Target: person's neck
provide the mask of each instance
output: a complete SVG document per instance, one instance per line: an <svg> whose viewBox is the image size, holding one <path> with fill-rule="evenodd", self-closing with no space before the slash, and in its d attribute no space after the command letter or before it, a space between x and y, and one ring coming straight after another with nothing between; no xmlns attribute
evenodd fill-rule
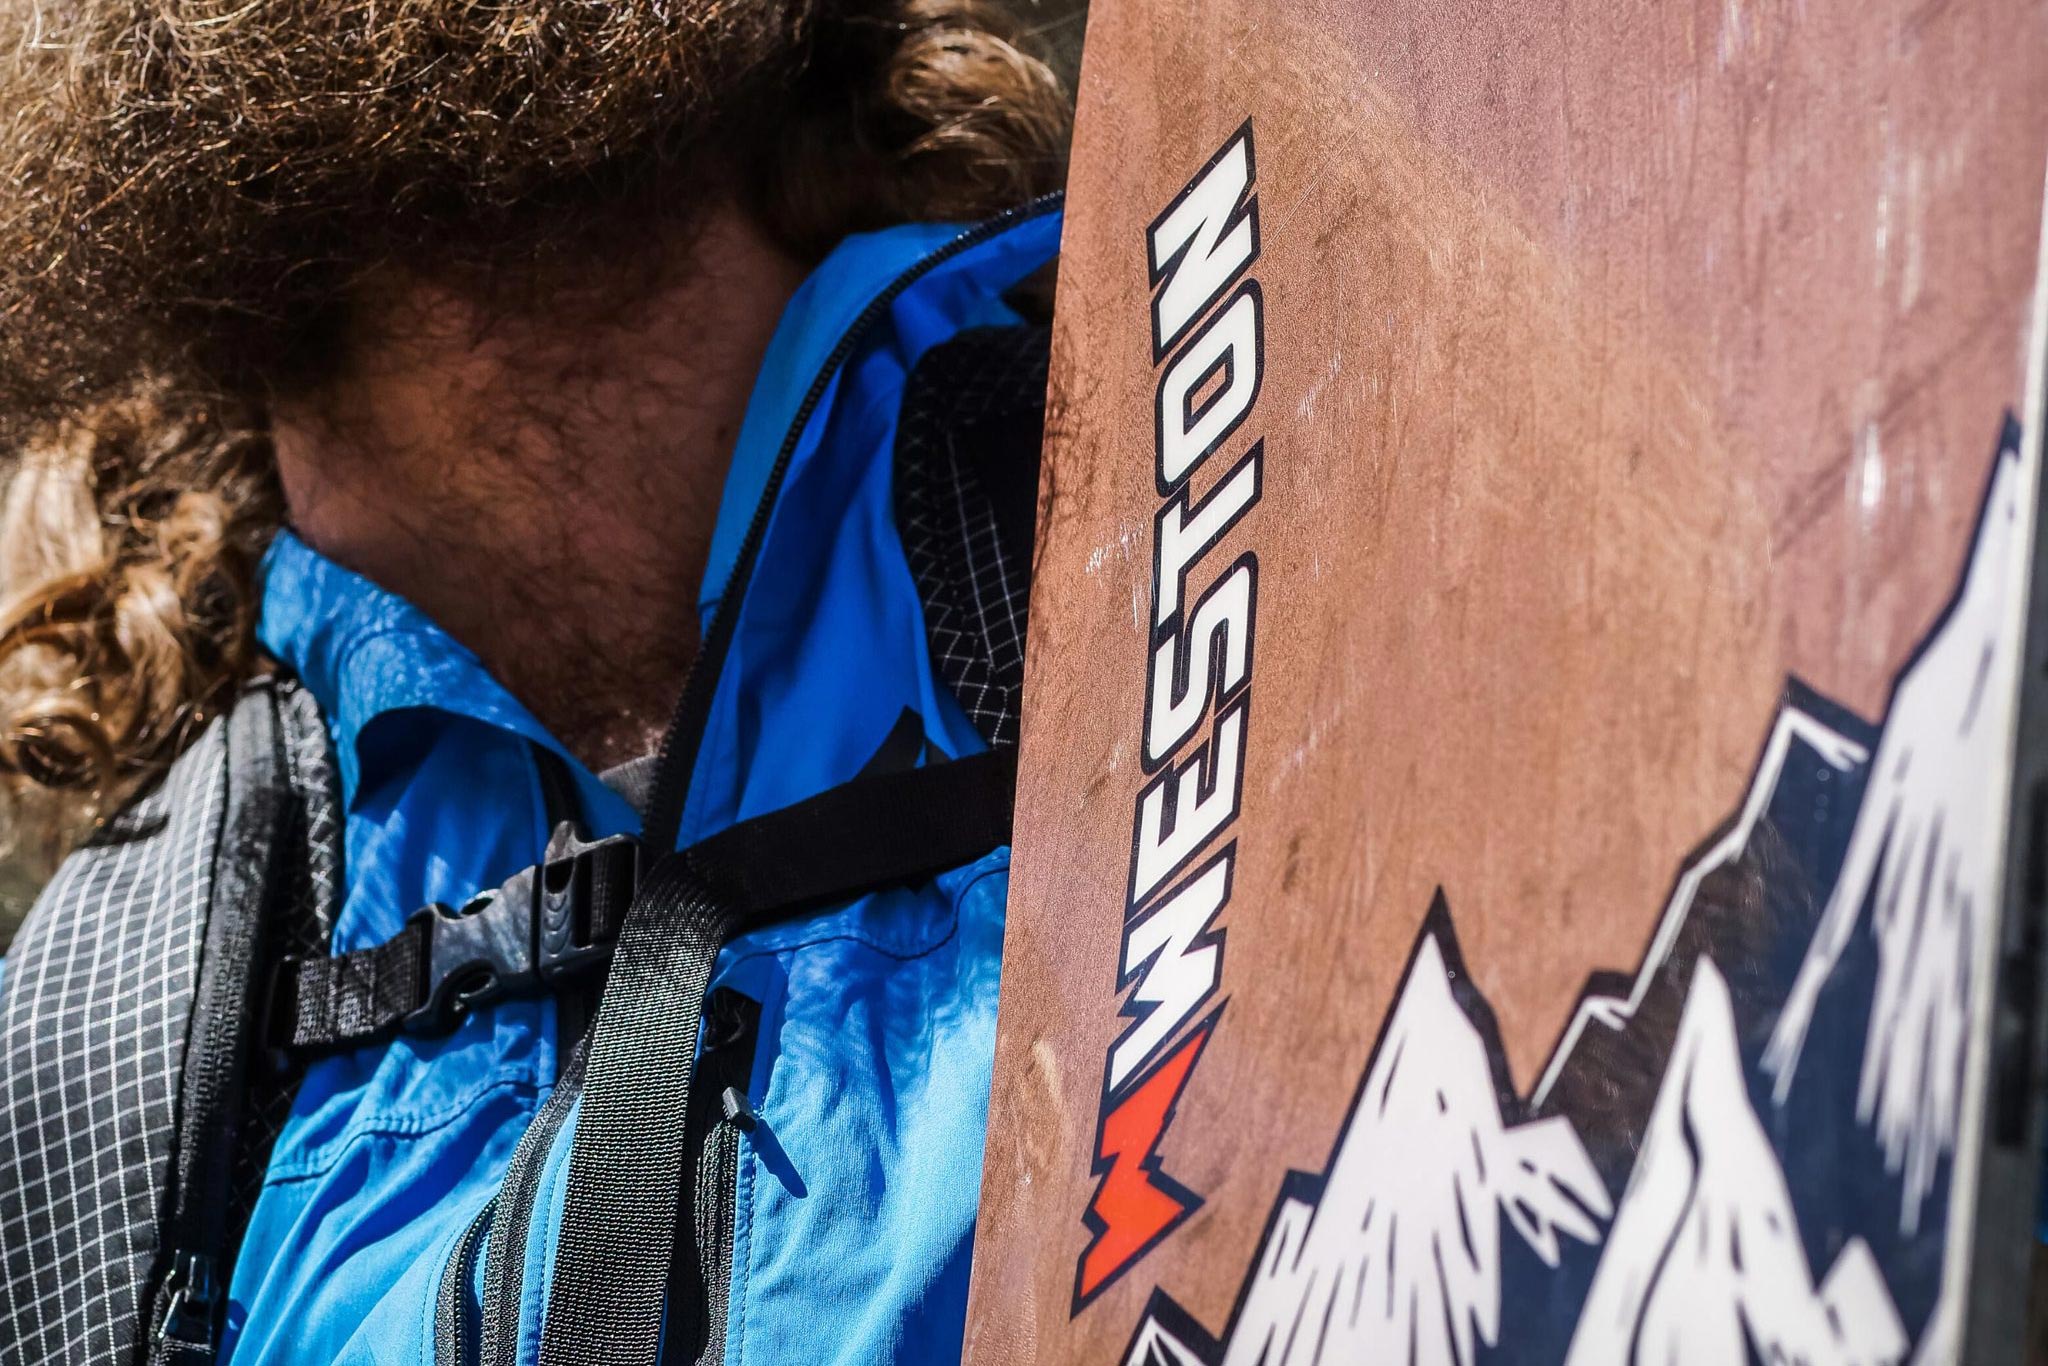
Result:
<svg viewBox="0 0 2048 1366"><path fill-rule="evenodd" d="M278 465L294 530L317 550L414 603L467 647L575 754L598 769L651 751L698 644L696 604L726 469L763 352L802 269L767 243L736 210L712 210L649 289L608 312L576 307L487 316L464 298L426 282L406 281L350 346L345 367L304 401L277 403L273 418Z"/></svg>

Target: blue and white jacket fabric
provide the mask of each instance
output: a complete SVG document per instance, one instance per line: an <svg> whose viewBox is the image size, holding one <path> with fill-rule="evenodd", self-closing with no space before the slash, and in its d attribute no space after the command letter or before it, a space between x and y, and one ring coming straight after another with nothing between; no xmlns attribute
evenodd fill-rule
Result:
<svg viewBox="0 0 2048 1366"><path fill-rule="evenodd" d="M740 1143L724 1360L727 1364L947 1362L959 1357L991 1064L1009 851L1000 848L919 888L896 888L734 940L720 956L713 984L759 1004L749 1095L760 1122ZM928 747L950 757L980 750L984 741L939 678L892 506L891 453L907 375L924 352L969 328L1020 321L1002 296L1053 259L1060 230L1058 207L1044 203L980 230L921 224L849 239L794 295L771 342L741 431L716 525L699 613L739 612L689 791L682 844L853 778L908 709L922 718ZM234 1366L337 1361L412 1366L433 1361L436 1292L462 1233L497 1189L511 1155L554 1082L564 1049L553 1001L525 998L482 1008L445 1038L404 1036L312 1064L277 1142L231 1279L226 1347ZM598 836L635 829L635 811L579 764L457 643L414 608L283 533L267 559L260 639L317 699L329 725L344 786L346 889L332 943L337 953L382 943L425 903L459 904L538 858L549 831L534 745L569 761L586 822ZM549 1149L527 1248L520 1362L535 1359L574 1118ZM742 538L758 514L766 519L760 559L742 596L726 597ZM804 399L829 372L814 409Z"/></svg>

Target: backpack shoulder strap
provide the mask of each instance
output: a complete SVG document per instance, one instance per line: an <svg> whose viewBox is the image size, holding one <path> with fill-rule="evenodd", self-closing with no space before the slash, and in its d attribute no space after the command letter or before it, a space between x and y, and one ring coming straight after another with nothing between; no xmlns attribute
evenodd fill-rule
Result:
<svg viewBox="0 0 2048 1366"><path fill-rule="evenodd" d="M259 1091L244 1086L247 999L260 961L280 935L317 935L339 885L327 854L314 854L313 821L336 822L331 783L307 757L319 721L291 684L267 681L251 685L172 766L162 782L65 862L23 925L0 978L0 1362L130 1363L142 1359L167 1308L217 1318L204 1301L225 1291L223 1255L246 1213L230 1189L260 1124L243 1122ZM173 1276L172 1251L185 1255L184 1270Z"/></svg>
<svg viewBox="0 0 2048 1366"><path fill-rule="evenodd" d="M896 517L908 564L924 605L929 648L935 668L989 744L1012 749L1017 743L1051 329L1041 324L973 328L923 353L906 382L894 453Z"/></svg>

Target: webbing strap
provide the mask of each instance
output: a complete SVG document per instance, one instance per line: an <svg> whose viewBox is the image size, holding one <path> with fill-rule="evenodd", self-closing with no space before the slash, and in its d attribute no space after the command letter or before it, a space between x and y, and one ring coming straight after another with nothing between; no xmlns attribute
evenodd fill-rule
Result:
<svg viewBox="0 0 2048 1366"><path fill-rule="evenodd" d="M489 1001L545 988L585 975L606 961L638 882L638 843L624 836L589 843L577 837L573 823L558 826L544 861L521 871L458 911L436 904L414 913L399 934L376 946L339 955L281 959L273 975L262 1035L267 1046L289 1056L351 1048L397 1032L438 1033L452 1029L468 1011Z"/></svg>
<svg viewBox="0 0 2048 1366"><path fill-rule="evenodd" d="M182 1071L175 1167L162 1208L160 1262L149 1362L154 1366L211 1366L220 1340L231 1256L229 1217L233 1159L243 1106L261 958L275 891L285 884L290 839L299 811L291 784L276 693L265 687L251 690L231 711L227 722L228 798L223 814L198 982Z"/></svg>
<svg viewBox="0 0 2048 1366"><path fill-rule="evenodd" d="M719 949L740 919L740 911L711 892L680 855L659 862L622 935L593 1029L591 1054L571 1153L563 1218L542 1335L541 1363L656 1362L679 1211L690 1206L694 1171L683 1155L693 1067L677 1060L693 1057L704 998Z"/></svg>
<svg viewBox="0 0 2048 1366"><path fill-rule="evenodd" d="M589 844L559 832L550 857L458 912L437 905L415 914L398 934L379 945L339 955L283 959L273 973L262 1036L267 1047L294 1056L350 1048L405 1030L429 1033L450 1029L469 1008L508 995L551 988L607 961L638 886L638 846L623 837ZM1006 838L1012 759L1002 752L921 768L863 775L803 802L737 824L687 850L692 866L737 905L795 910L890 881L904 881L951 865L927 857L923 850L986 849ZM918 809L917 842L903 839L892 812ZM1000 786L1001 835L991 840L991 795Z"/></svg>
<svg viewBox="0 0 2048 1366"><path fill-rule="evenodd" d="M423 1001L427 967L426 929L420 922L411 922L390 940L371 948L333 956L284 960L275 973L269 1010L268 1044L291 1052L355 1046L390 1033Z"/></svg>
<svg viewBox="0 0 2048 1366"><path fill-rule="evenodd" d="M1015 758L1005 751L907 771L862 777L797 805L746 823L656 864L626 917L591 1036L589 1062L569 1162L564 1211L542 1333L541 1366L654 1366L661 1338L663 1307L676 1271L679 1226L693 1204L695 1171L683 1149L702 1009L719 948L736 933L787 918L808 906L964 864L1008 841Z"/></svg>
<svg viewBox="0 0 2048 1366"><path fill-rule="evenodd" d="M1009 841L1015 773L1015 753L1005 749L901 771L867 773L786 808L741 822L685 850L684 857L713 890L754 915L774 918L892 883L915 883L932 874L959 865Z"/></svg>

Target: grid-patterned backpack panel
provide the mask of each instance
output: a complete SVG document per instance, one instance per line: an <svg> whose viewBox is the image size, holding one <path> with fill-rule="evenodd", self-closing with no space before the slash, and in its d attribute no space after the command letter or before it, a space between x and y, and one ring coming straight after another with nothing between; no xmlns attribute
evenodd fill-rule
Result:
<svg viewBox="0 0 2048 1366"><path fill-rule="evenodd" d="M135 1363L145 1356L150 1295L176 1154L181 1090L214 890L222 872L224 828L253 785L232 764L229 717L221 717L174 764L161 784L111 822L103 835L67 859L24 923L0 972L0 1363ZM325 728L308 694L289 681L253 684L236 705L275 708L291 800L283 880L262 891L269 952L324 953L341 887L338 787ZM262 1075L242 1095L228 1211L237 1236L292 1090L291 1077ZM261 858L244 831L236 857Z"/></svg>
<svg viewBox="0 0 2048 1366"><path fill-rule="evenodd" d="M894 464L897 525L925 611L928 644L935 669L986 740L999 749L1018 743L1026 621L1050 342L1049 327L1024 325L971 329L923 354L907 382L898 425Z"/></svg>
<svg viewBox="0 0 2048 1366"><path fill-rule="evenodd" d="M172 768L162 785L114 821L105 837L69 857L40 897L11 948L0 984L0 1363L128 1363L140 1358L141 1312L172 1154L179 1081L227 789L225 727L217 721Z"/></svg>

